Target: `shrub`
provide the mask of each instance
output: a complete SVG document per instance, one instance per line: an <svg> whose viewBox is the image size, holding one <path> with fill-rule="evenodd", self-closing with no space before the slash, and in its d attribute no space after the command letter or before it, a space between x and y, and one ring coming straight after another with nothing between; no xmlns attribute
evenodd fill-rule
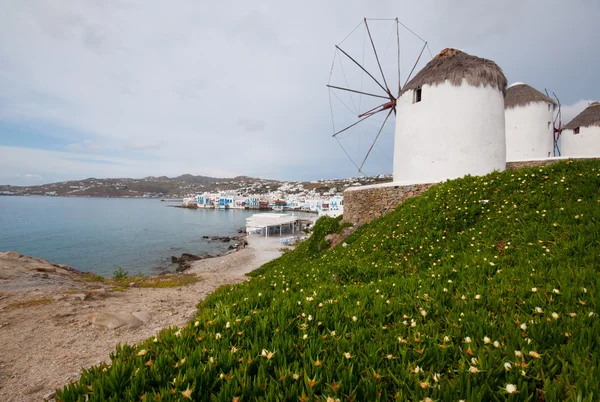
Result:
<svg viewBox="0 0 600 402"><path fill-rule="evenodd" d="M114 271L113 272L113 278L118 279L123 279L128 277L129 275L128 271L124 270L120 267L116 267L118 268Z"/></svg>

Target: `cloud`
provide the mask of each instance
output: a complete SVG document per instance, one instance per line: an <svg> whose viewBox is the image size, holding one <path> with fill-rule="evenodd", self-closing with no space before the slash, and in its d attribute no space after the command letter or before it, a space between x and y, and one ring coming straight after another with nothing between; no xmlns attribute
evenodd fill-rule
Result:
<svg viewBox="0 0 600 402"><path fill-rule="evenodd" d="M138 143L129 143L125 145L126 149L142 151L149 150L157 150L161 149L162 145L159 143L148 143L140 142Z"/></svg>
<svg viewBox="0 0 600 402"><path fill-rule="evenodd" d="M72 152L97 153L101 152L104 148L92 141L88 140L84 140L83 142L79 143L72 143L65 146L65 150Z"/></svg>
<svg viewBox="0 0 600 402"><path fill-rule="evenodd" d="M332 137L327 83L335 46L365 17L395 17L399 12L397 1L366 2L355 0L323 2L247 2L239 0L209 6L195 0L182 0L175 8L167 2L135 0L109 0L103 1L51 0L38 2L4 1L0 15L0 120L12 126L35 126L45 137L57 139L54 148L65 151L57 154L25 152L26 143L17 143L22 158L34 158L25 162L5 157L6 147L0 147L0 172L43 172L46 179L87 173L97 177L195 174L220 175L227 173L287 179L311 179L357 175L355 168ZM428 41L433 53L451 45L495 61L503 68L510 82L523 81L541 90L545 87L557 93L565 105L600 97L600 82L596 78L600 59L596 38L600 36L600 26L595 20L600 11L600 2L548 0L547 6L513 0L485 8L475 0L461 0L460 7L449 7L446 2L428 0L404 5L399 19ZM390 155L393 133L390 129L375 147L366 173L375 174L391 171ZM340 140L356 160L361 160L370 144L370 133L354 133ZM346 49L362 61L363 56L375 76L379 77L369 47L364 48L364 32L358 29L356 42L345 42ZM385 68L395 63L388 32L376 41ZM406 75L415 59L411 54L412 38L402 38L402 72ZM547 26L561 26L566 15L586 30L549 30ZM115 161L115 165L84 162L92 156L98 160ZM0 131L0 137L14 135L12 130ZM345 73L361 80L349 67ZM14 167L1 160L11 159Z"/></svg>
<svg viewBox="0 0 600 402"><path fill-rule="evenodd" d="M239 118L237 121L237 125L242 126L246 132L261 132L265 130L266 124L265 122L261 120L257 120L246 118Z"/></svg>

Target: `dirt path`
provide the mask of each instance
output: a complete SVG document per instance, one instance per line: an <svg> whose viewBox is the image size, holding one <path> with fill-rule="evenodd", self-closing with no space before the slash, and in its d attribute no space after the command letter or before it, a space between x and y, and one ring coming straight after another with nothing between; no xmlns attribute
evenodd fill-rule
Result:
<svg viewBox="0 0 600 402"><path fill-rule="evenodd" d="M136 343L156 334L163 328L184 325L195 316L196 304L208 294L223 285L237 283L247 279L245 274L281 255L277 239L250 238L250 247L222 257L194 262L186 274L202 277L200 282L178 288L130 288L121 292L112 291L105 286L92 285L72 280L74 274L43 260L20 256L15 253L0 253L0 401L39 401L51 398L55 389L79 377L81 369L109 360L109 355L117 343ZM114 322L122 317L125 324L114 329L109 329Z"/></svg>

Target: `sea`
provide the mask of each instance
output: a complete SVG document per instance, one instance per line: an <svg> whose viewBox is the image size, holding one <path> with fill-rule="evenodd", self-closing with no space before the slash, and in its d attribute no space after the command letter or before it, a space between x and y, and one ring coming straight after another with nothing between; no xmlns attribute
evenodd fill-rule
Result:
<svg viewBox="0 0 600 402"><path fill-rule="evenodd" d="M183 253L202 254L207 252L214 255L225 252L229 243L206 240L202 236L236 236L237 229L245 227L245 219L258 211L233 209L222 210L174 208L181 202L162 202L157 199L119 198L48 197L40 196L0 196L0 252L11 250L26 255L40 257L54 263L68 265L76 269L111 277L118 266L132 274L152 275L166 269L173 270L170 256L179 256Z"/></svg>

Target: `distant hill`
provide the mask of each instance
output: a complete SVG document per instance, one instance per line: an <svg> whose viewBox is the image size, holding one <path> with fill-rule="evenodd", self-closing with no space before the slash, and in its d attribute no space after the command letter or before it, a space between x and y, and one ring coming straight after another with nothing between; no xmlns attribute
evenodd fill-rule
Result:
<svg viewBox="0 0 600 402"><path fill-rule="evenodd" d="M333 188L341 191L346 187L353 185L371 184L391 180L391 176L372 178L366 177L353 179L333 180L324 180L309 182L286 182L242 176L231 178L220 178L188 174L185 174L171 178L164 176L157 177L151 176L139 179L129 178L107 178L103 179L91 178L31 186L18 186L0 185L0 195L35 195L58 196L111 197L141 197L164 198L179 198L199 193L232 190L242 193L263 194L273 191L286 183L286 193L295 193L307 190L314 190L320 193L327 193Z"/></svg>

